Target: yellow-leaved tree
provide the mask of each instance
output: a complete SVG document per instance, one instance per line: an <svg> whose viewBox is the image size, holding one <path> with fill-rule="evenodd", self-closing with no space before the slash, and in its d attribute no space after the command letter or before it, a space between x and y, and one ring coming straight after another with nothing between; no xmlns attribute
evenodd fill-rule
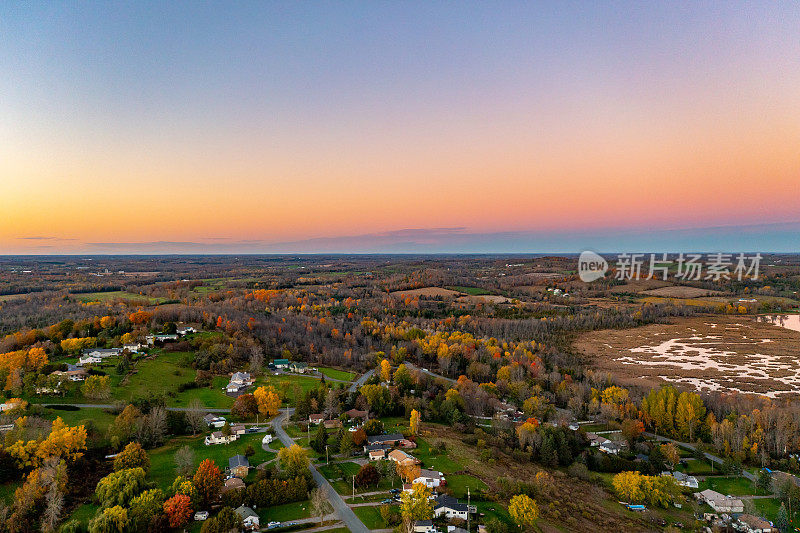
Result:
<svg viewBox="0 0 800 533"><path fill-rule="evenodd" d="M380 363L380 375L382 380L387 382L391 382L392 373L391 364L387 359L383 359Z"/></svg>
<svg viewBox="0 0 800 533"><path fill-rule="evenodd" d="M273 386L270 385L265 387L263 386L255 390L253 394L256 400L259 411L262 415L269 416L274 416L278 414L281 406L281 397L275 390Z"/></svg>
<svg viewBox="0 0 800 533"><path fill-rule="evenodd" d="M410 416L410 431L412 435L418 435L419 429L421 418L420 413L415 409L413 409Z"/></svg>
<svg viewBox="0 0 800 533"><path fill-rule="evenodd" d="M529 527L534 525L535 521L539 516L538 506L534 500L525 494L519 494L511 498L508 509L511 517L518 525L524 528Z"/></svg>

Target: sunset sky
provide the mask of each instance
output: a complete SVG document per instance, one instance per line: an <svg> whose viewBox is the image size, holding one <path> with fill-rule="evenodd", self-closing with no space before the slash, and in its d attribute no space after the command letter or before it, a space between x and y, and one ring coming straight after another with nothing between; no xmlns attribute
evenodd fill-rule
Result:
<svg viewBox="0 0 800 533"><path fill-rule="evenodd" d="M0 253L519 252L571 252L583 249L669 251L800 251L800 2L481 2L134 2L0 2Z"/></svg>

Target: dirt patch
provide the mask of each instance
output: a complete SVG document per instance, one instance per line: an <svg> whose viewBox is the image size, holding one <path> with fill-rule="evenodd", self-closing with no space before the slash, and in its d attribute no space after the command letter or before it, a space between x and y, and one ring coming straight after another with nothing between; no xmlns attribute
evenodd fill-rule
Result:
<svg viewBox="0 0 800 533"><path fill-rule="evenodd" d="M707 289L688 286L667 286L643 291L639 294L672 298L695 298L707 296L715 296L721 294L721 292Z"/></svg>
<svg viewBox="0 0 800 533"><path fill-rule="evenodd" d="M671 382L706 391L714 390L752 392L773 397L786 394L800 394L800 332L745 317L710 316L680 319L670 324L655 324L628 330L606 330L586 333L577 339L574 346L595 369L608 371L622 383L652 386L660 382Z"/></svg>
<svg viewBox="0 0 800 533"><path fill-rule="evenodd" d="M441 297L445 298L450 297L457 297L463 295L463 293L448 289L437 287L427 287L423 288L401 291L397 291L390 293L394 296L403 298L408 297Z"/></svg>

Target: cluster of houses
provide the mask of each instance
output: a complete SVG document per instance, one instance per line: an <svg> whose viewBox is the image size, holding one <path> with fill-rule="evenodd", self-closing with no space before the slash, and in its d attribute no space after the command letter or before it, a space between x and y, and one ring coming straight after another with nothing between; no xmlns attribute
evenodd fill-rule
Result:
<svg viewBox="0 0 800 533"><path fill-rule="evenodd" d="M624 447L624 443L613 441L604 437L591 432L587 432L586 436L590 443L590 447L597 447L600 451L608 454L617 455Z"/></svg>
<svg viewBox="0 0 800 533"><path fill-rule="evenodd" d="M682 487L689 488L697 489L699 487L699 483L696 477L688 475L684 473L676 471L674 472L665 471L660 474L663 476L670 476L674 478L676 482L676 484Z"/></svg>
<svg viewBox="0 0 800 533"><path fill-rule="evenodd" d="M89 364L94 364L99 363L105 358L120 356L123 352L123 348L108 348L104 349L98 348L89 348L81 351L81 356L77 362L77 366L83 366Z"/></svg>
<svg viewBox="0 0 800 533"><path fill-rule="evenodd" d="M316 425L323 424L326 429L334 429L344 427L340 419L327 417L321 413L309 414L308 420L309 424ZM347 418L347 419L356 423L350 428L351 433L357 431L369 418L369 412L355 409L351 409L343 413Z"/></svg>
<svg viewBox="0 0 800 533"><path fill-rule="evenodd" d="M308 363L297 361L290 361L287 359L276 359L268 364L268 368L274 372L280 370L301 374L304 374L308 372L313 372L317 369L309 367Z"/></svg>
<svg viewBox="0 0 800 533"><path fill-rule="evenodd" d="M254 381L249 372L237 372L233 373L225 390L227 394L233 395L237 395L254 383Z"/></svg>
<svg viewBox="0 0 800 533"><path fill-rule="evenodd" d="M173 342L177 341L182 337L189 334L196 333L197 331L194 327L182 325L177 327L175 334L151 334L146 336L145 340L148 346L154 346L157 344L163 344L169 342Z"/></svg>

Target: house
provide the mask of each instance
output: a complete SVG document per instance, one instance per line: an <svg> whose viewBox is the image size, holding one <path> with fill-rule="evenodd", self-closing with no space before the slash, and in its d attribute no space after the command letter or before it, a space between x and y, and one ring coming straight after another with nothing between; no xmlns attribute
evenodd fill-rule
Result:
<svg viewBox="0 0 800 533"><path fill-rule="evenodd" d="M82 381L86 378L87 371L77 365L67 364L66 367L66 371L56 371L52 372L52 376L53 375L64 377L71 381L76 382Z"/></svg>
<svg viewBox="0 0 800 533"><path fill-rule="evenodd" d="M412 493L413 491L413 484L411 483L404 483L402 486L402 491L408 493Z"/></svg>
<svg viewBox="0 0 800 533"><path fill-rule="evenodd" d="M433 524L433 520L419 520L414 522L414 533L436 533L436 529Z"/></svg>
<svg viewBox="0 0 800 533"><path fill-rule="evenodd" d="M0 404L0 412L8 411L14 409L18 407L22 404L22 400L18 399L13 399L13 400Z"/></svg>
<svg viewBox="0 0 800 533"><path fill-rule="evenodd" d="M235 434L231 434L230 436L226 436L220 431L215 431L210 435L205 437L204 442L206 446L212 445L223 444L228 444L238 439L238 436Z"/></svg>
<svg viewBox="0 0 800 533"><path fill-rule="evenodd" d="M459 518L465 520L468 518L469 508L467 504L458 502L458 500L452 497L446 495L442 495L436 498L436 502L434 508L434 517L439 518L443 516L448 519Z"/></svg>
<svg viewBox="0 0 800 533"><path fill-rule="evenodd" d="M413 483L420 483L425 485L430 488L435 488L440 486L444 480L444 476L441 472L425 469L421 469L418 477L413 480Z"/></svg>
<svg viewBox="0 0 800 533"><path fill-rule="evenodd" d="M587 432L586 435L587 438L590 442L590 447L598 447L604 444L610 443L610 440L591 432Z"/></svg>
<svg viewBox="0 0 800 533"><path fill-rule="evenodd" d="M89 356L101 358L101 359L109 357L121 355L122 350L119 348L102 349L94 348L81 350L81 354L84 356Z"/></svg>
<svg viewBox="0 0 800 533"><path fill-rule="evenodd" d="M196 511L194 515L194 520L197 521L203 521L207 520L209 516L209 512L207 511Z"/></svg>
<svg viewBox="0 0 800 533"><path fill-rule="evenodd" d="M373 445L364 445L363 449L365 454L368 454L373 451L383 451L384 455L387 455L392 446L390 445L378 444Z"/></svg>
<svg viewBox="0 0 800 533"><path fill-rule="evenodd" d="M253 381L249 372L236 372L231 375L230 382L232 383L245 384L250 385Z"/></svg>
<svg viewBox="0 0 800 533"><path fill-rule="evenodd" d="M322 414L317 413L319 414L310 414L308 419L309 423L317 425L323 422L325 418L326 417Z"/></svg>
<svg viewBox="0 0 800 533"><path fill-rule="evenodd" d="M226 480L222 489L221 490L222 493L232 490L242 489L246 487L244 481L238 477L233 477Z"/></svg>
<svg viewBox="0 0 800 533"><path fill-rule="evenodd" d="M370 450L368 453L368 457L369 461L377 461L386 459L386 450L382 449L376 450Z"/></svg>
<svg viewBox="0 0 800 533"><path fill-rule="evenodd" d="M222 428L225 424L227 420L223 417L212 414L208 414L204 416L204 422L208 425L206 426L217 428Z"/></svg>
<svg viewBox="0 0 800 533"><path fill-rule="evenodd" d="M469 533L466 529L459 527L451 525L447 525L447 533Z"/></svg>
<svg viewBox="0 0 800 533"><path fill-rule="evenodd" d="M265 434L265 435L262 439L262 444L269 444L272 442L273 438L274 437L270 434Z"/></svg>
<svg viewBox="0 0 800 533"><path fill-rule="evenodd" d="M698 501L707 503L716 513L742 513L744 510L744 502L740 499L727 496L707 488L706 490L693 494Z"/></svg>
<svg viewBox="0 0 800 533"><path fill-rule="evenodd" d="M284 369L288 368L289 364L289 360L287 359L275 359L272 364L278 369Z"/></svg>
<svg viewBox="0 0 800 533"><path fill-rule="evenodd" d="M778 529L773 527L769 522L759 517L749 514L743 514L738 517L738 524L733 525L735 528L746 533L777 533Z"/></svg>
<svg viewBox="0 0 800 533"><path fill-rule="evenodd" d="M243 526L247 529L252 530L258 530L260 527L260 523L259 516L250 508L243 505L235 509L236 514L240 516L243 522Z"/></svg>
<svg viewBox="0 0 800 533"><path fill-rule="evenodd" d="M680 472L668 472L666 471L661 473L662 476L672 476L675 480L678 485L683 487L692 488L698 488L699 484L697 479L693 476L689 476L684 473Z"/></svg>
<svg viewBox="0 0 800 533"><path fill-rule="evenodd" d="M341 428L342 424L341 420L337 419L333 419L331 420L325 420L323 424L326 429L330 429Z"/></svg>
<svg viewBox="0 0 800 533"><path fill-rule="evenodd" d="M88 356L82 356L78 361L76 365L81 366L89 364L98 364L103 360L99 357L86 355Z"/></svg>
<svg viewBox="0 0 800 533"><path fill-rule="evenodd" d="M608 441L599 445L599 450L605 453L616 455L622 450L622 446L619 442Z"/></svg>
<svg viewBox="0 0 800 533"><path fill-rule="evenodd" d="M292 372L299 373L306 373L308 369L308 365L304 362L293 362L288 365L288 370Z"/></svg>
<svg viewBox="0 0 800 533"><path fill-rule="evenodd" d="M405 440L404 436L401 434L385 434L383 435L368 436L367 439L368 444L388 444L394 446L399 446L401 442Z"/></svg>
<svg viewBox="0 0 800 533"><path fill-rule="evenodd" d="M243 455L239 454L229 458L229 468L232 475L238 477L242 478L246 477L249 471L250 465L249 460Z"/></svg>
<svg viewBox="0 0 800 533"><path fill-rule="evenodd" d="M182 336L193 333L196 333L196 329L194 327L190 326L178 326L176 330L177 334Z"/></svg>
<svg viewBox="0 0 800 533"><path fill-rule="evenodd" d="M130 353L139 353L144 347L142 344L138 343L135 343L131 344L127 344L123 345L123 351L126 351Z"/></svg>
<svg viewBox="0 0 800 533"><path fill-rule="evenodd" d="M237 424L230 427L233 436L234 435L240 436L246 434L247 431L245 426L242 424Z"/></svg>
<svg viewBox="0 0 800 533"><path fill-rule="evenodd" d="M392 461L403 466L407 465L411 465L418 464L419 460L399 449L395 449L388 453L387 458Z"/></svg>
<svg viewBox="0 0 800 533"><path fill-rule="evenodd" d="M156 343L163 343L173 341L177 341L180 337L176 334L153 334L145 336L145 339L148 346L152 346Z"/></svg>
<svg viewBox="0 0 800 533"><path fill-rule="evenodd" d="M368 411L354 409L351 409L343 413L348 417L349 420L361 419L363 421L368 421L369 417Z"/></svg>

